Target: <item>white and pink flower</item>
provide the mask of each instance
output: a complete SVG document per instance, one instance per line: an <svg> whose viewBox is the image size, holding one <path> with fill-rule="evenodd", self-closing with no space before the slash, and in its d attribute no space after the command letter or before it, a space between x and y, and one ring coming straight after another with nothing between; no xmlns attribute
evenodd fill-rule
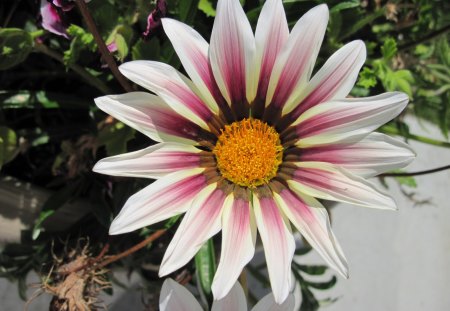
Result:
<svg viewBox="0 0 450 311"><path fill-rule="evenodd" d="M95 100L99 108L158 142L146 149L104 159L98 162L93 171L110 175L151 178L157 180L131 197L111 225L109 234L122 234L153 224L181 213L186 213L161 263L160 276L167 275L185 265L208 239L222 230L222 252L212 288L215 299L220 300L231 290L243 268L254 256L257 230L263 243L274 299L278 303L285 301L291 287L291 264L295 247L291 223L324 259L343 276L348 277L347 263L341 248L331 229L328 213L317 198L349 203L369 208L396 209L394 200L365 179L395 168L404 167L414 159L414 153L407 145L382 134L371 132L398 115L407 106L408 98L405 94L396 92L365 98L346 98L353 86L366 57L365 44L359 40L348 43L331 56L312 78L312 72L326 29L329 13L326 5L320 5L310 10L289 30L281 0L267 0L263 7L254 33L238 0L219 0L210 45L190 26L171 19L161 19L164 29L172 43L190 79L169 65L152 61L135 61L123 64L119 69L129 79L156 94L139 92L101 97Z"/></svg>

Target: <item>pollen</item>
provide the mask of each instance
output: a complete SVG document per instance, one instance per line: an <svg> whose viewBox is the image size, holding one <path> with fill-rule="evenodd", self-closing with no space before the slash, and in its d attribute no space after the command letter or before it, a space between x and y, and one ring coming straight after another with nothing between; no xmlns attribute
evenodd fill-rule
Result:
<svg viewBox="0 0 450 311"><path fill-rule="evenodd" d="M266 183L272 179L277 173L278 168L282 161L283 149L281 145L279 135L274 128L259 120L250 118L235 122L227 126L223 129L213 150L219 171L223 177L238 185L250 188L255 188Z"/></svg>

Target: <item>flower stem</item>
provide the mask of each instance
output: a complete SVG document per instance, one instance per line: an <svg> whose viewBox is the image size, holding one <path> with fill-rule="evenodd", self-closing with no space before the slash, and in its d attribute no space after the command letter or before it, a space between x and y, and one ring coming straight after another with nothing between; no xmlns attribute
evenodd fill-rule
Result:
<svg viewBox="0 0 450 311"><path fill-rule="evenodd" d="M100 52L103 58L106 62L112 73L117 80L126 92L132 92L133 89L124 76L121 74L113 57L110 53L97 28L84 0L76 0L76 3L86 23L89 30L92 34L96 42Z"/></svg>
<svg viewBox="0 0 450 311"><path fill-rule="evenodd" d="M403 172L393 173L388 173L380 174L379 177L404 177L417 176L422 175L429 174L442 171L449 169L450 169L450 165L445 165L447 166L444 166L432 169L422 171L412 172L407 172L401 173Z"/></svg>
<svg viewBox="0 0 450 311"><path fill-rule="evenodd" d="M424 143L437 146L442 147L450 148L450 144L449 142L441 141L430 138L417 135L409 133L404 134L394 127L390 126L385 126L380 129L380 132L387 134L404 136L406 139L410 139L418 141Z"/></svg>
<svg viewBox="0 0 450 311"><path fill-rule="evenodd" d="M71 64L67 66L78 74L82 78L90 85L94 87L104 94L109 94L112 92L101 80L97 78L92 75L81 66L76 64ZM64 64L64 60L62 55L55 51L49 48L45 45L40 43L35 43L34 50L46 55L58 61L59 62Z"/></svg>
<svg viewBox="0 0 450 311"><path fill-rule="evenodd" d="M154 241L164 234L166 231L166 229L160 229L154 233L144 240L123 252L109 257L100 263L97 267L97 268L101 268L106 266L113 262L114 262L135 252L141 249Z"/></svg>

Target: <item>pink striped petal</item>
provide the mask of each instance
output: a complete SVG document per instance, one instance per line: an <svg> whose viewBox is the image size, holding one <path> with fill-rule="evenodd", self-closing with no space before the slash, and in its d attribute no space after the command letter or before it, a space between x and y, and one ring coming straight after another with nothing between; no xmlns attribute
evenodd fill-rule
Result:
<svg viewBox="0 0 450 311"><path fill-rule="evenodd" d="M258 76L254 72L255 39L249 22L238 0L219 0L217 4L217 14L215 18L211 36L209 53L213 74L223 95L230 106L234 103L242 105L246 99L249 104L256 95L256 85Z"/></svg>
<svg viewBox="0 0 450 311"><path fill-rule="evenodd" d="M151 61L143 61L139 60L122 64L119 68L122 74L132 81L153 92L160 96L166 103L176 111L188 119L206 129L208 129L207 123L212 117L213 113L203 101L198 97L194 91L195 87L191 81L171 66L163 63Z"/></svg>
<svg viewBox="0 0 450 311"><path fill-rule="evenodd" d="M142 150L105 158L96 163L93 169L94 172L115 176L150 178L157 179L177 171L187 169L199 167L201 159L200 154L201 150L190 145L175 143L160 143Z"/></svg>
<svg viewBox="0 0 450 311"><path fill-rule="evenodd" d="M215 299L222 299L229 291L238 278L244 266L251 260L254 255L255 250L256 228L251 210L248 201L241 199L231 197L233 204L228 204L224 209L222 217L222 244L220 261L212 285L212 289Z"/></svg>
<svg viewBox="0 0 450 311"><path fill-rule="evenodd" d="M193 198L203 189L207 186L206 178L203 174L204 169L196 168L175 172L157 180L128 199L118 216L113 221L108 232L112 235L126 233L158 222L184 212L190 208Z"/></svg>
<svg viewBox="0 0 450 311"><path fill-rule="evenodd" d="M295 303L294 295L290 294L288 296L286 300L281 304L277 304L274 299L272 292L264 297L253 307L251 311L294 311Z"/></svg>
<svg viewBox="0 0 450 311"><path fill-rule="evenodd" d="M180 268L190 261L204 243L210 238L220 231L221 227L221 217L224 204L231 204L230 200L225 201L226 195L223 190L217 188L217 184L211 184L200 192L196 197L189 210L184 217L172 240L167 249L161 264L159 273L160 277L164 276Z"/></svg>
<svg viewBox="0 0 450 311"><path fill-rule="evenodd" d="M189 26L185 24L175 20L163 17L162 22L165 32L169 38L186 71L198 89L202 98L208 105L214 113L218 114L218 107L214 98L219 91L213 76L211 69L209 65L208 54L209 45L199 33Z"/></svg>
<svg viewBox="0 0 450 311"><path fill-rule="evenodd" d="M219 300L215 300L212 306L211 311L247 311L247 304L245 295L243 290L241 286L238 282L235 282L234 285L226 296ZM217 297L214 298L217 299Z"/></svg>
<svg viewBox="0 0 450 311"><path fill-rule="evenodd" d="M360 40L356 40L347 44L332 55L318 72L314 76L303 91L294 101L295 107L291 117L295 119L308 109L320 103L336 99L343 99L349 94L355 83L359 72L366 59L366 48L364 42Z"/></svg>
<svg viewBox="0 0 450 311"><path fill-rule="evenodd" d="M275 200L289 219L313 248L323 257L330 266L346 278L348 278L348 268L346 259L338 242L331 229L330 221L326 209L315 199L299 192L295 193L288 189L284 189L279 194L275 194Z"/></svg>
<svg viewBox="0 0 450 311"><path fill-rule="evenodd" d="M346 141L346 142L308 148L298 148L298 157L294 157L296 161L304 162L309 161L326 162L338 165L357 175L365 177L371 177L398 168L404 167L411 163L415 157L415 153L407 144L383 134L377 133L371 133L360 141Z"/></svg>
<svg viewBox="0 0 450 311"><path fill-rule="evenodd" d="M372 97L364 98L336 100L320 104L315 106L301 115L295 124L296 133L299 139L297 145L301 147L305 147L328 144L346 140L350 138L355 139L362 138L382 125L395 117L403 111L408 102L408 95L398 92L391 92Z"/></svg>
<svg viewBox="0 0 450 311"><path fill-rule="evenodd" d="M311 196L322 199L343 202L366 207L373 208L396 210L396 205L393 199L386 194L377 189L373 184L358 176L352 174L346 170L325 162L296 162L297 168L293 174L292 180L288 180L289 186L297 192L304 193Z"/></svg>
<svg viewBox="0 0 450 311"><path fill-rule="evenodd" d="M192 144L197 141L197 135L200 129L197 125L178 114L157 96L142 92L133 92L120 95L112 95L100 97L95 99L95 103L100 109L133 128L141 132L157 142L167 141L172 141Z"/></svg>
<svg viewBox="0 0 450 311"><path fill-rule="evenodd" d="M272 290L276 303L280 304L284 302L289 294L291 283L291 264L295 249L295 242L289 227L284 220L281 212L272 198L258 198L254 195L253 201L255 216L258 229L263 244L268 270Z"/></svg>
<svg viewBox="0 0 450 311"><path fill-rule="evenodd" d="M260 68L258 91L260 98L265 98L272 70L272 69L280 51L286 42L289 36L289 29L287 23L286 17L282 2L278 0L268 0L265 2L259 17L255 33L256 53L256 57L257 61L256 68Z"/></svg>
<svg viewBox="0 0 450 311"><path fill-rule="evenodd" d="M329 15L327 6L324 4L315 7L302 16L293 28L288 40L278 56L275 63L270 80L266 100L266 105L272 104L278 108L289 109L295 102L294 100L302 93L310 77L325 33Z"/></svg>
<svg viewBox="0 0 450 311"><path fill-rule="evenodd" d="M183 286L171 279L166 279L163 284L160 295L159 302L159 311L201 311L203 310L200 305L192 294Z"/></svg>
<svg viewBox="0 0 450 311"><path fill-rule="evenodd" d="M67 26L59 14L56 8L49 2L45 0L41 0L40 8L40 12L42 19L42 27L47 30L53 33L64 37L69 39L67 32Z"/></svg>

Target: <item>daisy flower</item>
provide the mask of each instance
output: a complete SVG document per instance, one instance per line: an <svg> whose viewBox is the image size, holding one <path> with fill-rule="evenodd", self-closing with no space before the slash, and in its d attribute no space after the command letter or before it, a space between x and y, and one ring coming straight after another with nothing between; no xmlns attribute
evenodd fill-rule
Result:
<svg viewBox="0 0 450 311"><path fill-rule="evenodd" d="M173 45L190 79L167 64L151 61L133 61L121 65L120 70L126 77L155 94L136 92L97 98L96 103L99 108L159 143L142 150L103 159L96 164L94 171L108 175L151 178L157 180L130 197L110 226L110 234L122 234L156 223L181 213L186 213L164 256L160 269L160 276L165 276L186 264L209 238L222 231L221 256L212 286L215 299L221 299L229 292L244 267L254 255L257 230L263 244L274 300L282 304L291 289L291 263L295 248L291 223L325 260L344 277L349 276L346 259L331 229L327 211L317 199L333 200L371 208L396 209L395 201L364 178L409 164L415 155L407 145L382 134L371 132L400 113L407 106L408 98L405 94L396 92L365 98L346 98L353 86L366 56L365 43L357 40L345 45L331 56L312 78L312 72L327 25L329 13L326 5L320 5L310 10L289 30L281 0L267 0L263 7L254 33L238 0L219 0L209 45L194 29L180 22L166 18L162 19L163 28Z"/></svg>
<svg viewBox="0 0 450 311"><path fill-rule="evenodd" d="M173 280L171 279L166 279L163 284L161 291L159 302L159 307L161 311L178 311L182 310L197 311L202 311L203 309L192 294L185 288ZM211 311L247 311L247 304L244 292L240 284L237 281L228 294L223 298L219 300L215 300L212 305ZM274 301L273 294L268 294L259 301L250 311L293 311L295 304L294 297L291 293L286 300L282 304L278 304Z"/></svg>

